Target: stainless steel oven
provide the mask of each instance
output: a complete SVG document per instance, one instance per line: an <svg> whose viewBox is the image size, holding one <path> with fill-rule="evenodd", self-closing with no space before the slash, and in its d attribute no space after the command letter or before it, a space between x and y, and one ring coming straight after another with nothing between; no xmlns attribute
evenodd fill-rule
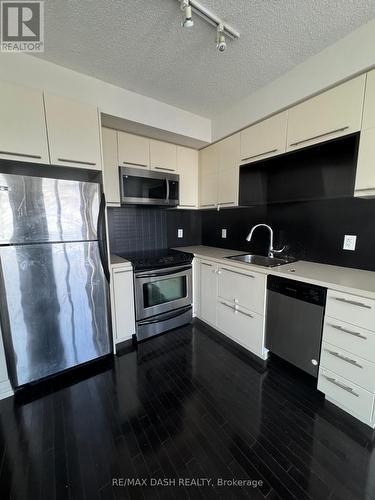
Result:
<svg viewBox="0 0 375 500"><path fill-rule="evenodd" d="M187 323L191 321L192 313L192 271L191 264L187 266L180 266L136 272L134 276L135 284L135 295L137 330L137 338L140 340Z"/></svg>
<svg viewBox="0 0 375 500"><path fill-rule="evenodd" d="M120 168L120 176L121 204L159 205L164 206L177 206L179 203L179 175L170 173L163 173L145 169L140 169L125 166Z"/></svg>

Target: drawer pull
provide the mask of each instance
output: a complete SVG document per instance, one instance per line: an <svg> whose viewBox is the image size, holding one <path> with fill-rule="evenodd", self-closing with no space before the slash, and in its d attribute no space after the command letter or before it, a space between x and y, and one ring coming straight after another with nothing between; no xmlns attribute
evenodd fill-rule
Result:
<svg viewBox="0 0 375 500"><path fill-rule="evenodd" d="M21 153L6 151L0 151L0 155L1 154L12 156L17 156L21 157L37 159L41 159L42 157L43 156L31 154Z"/></svg>
<svg viewBox="0 0 375 500"><path fill-rule="evenodd" d="M175 170L170 168L162 167L155 166L154 169L157 170L167 171L171 172L175 172Z"/></svg>
<svg viewBox="0 0 375 500"><path fill-rule="evenodd" d="M362 339L367 340L367 337L363 335L358 332L356 332L349 330L337 325L331 324L328 325L341 332L349 334Z"/></svg>
<svg viewBox="0 0 375 500"><path fill-rule="evenodd" d="M357 367L363 369L363 366L358 363L357 361L342 355L339 353L338 352L327 349L324 350L333 356L334 356Z"/></svg>
<svg viewBox="0 0 375 500"><path fill-rule="evenodd" d="M361 302L359 302L348 299L338 297L334 297L333 296L334 300L356 306L368 309L371 309L371 306L368 305Z"/></svg>
<svg viewBox="0 0 375 500"><path fill-rule="evenodd" d="M253 319L253 316L251 314L243 312L243 311L237 309L237 307L233 307L229 305L224 302L219 302L223 305L237 313L237 312Z"/></svg>
<svg viewBox="0 0 375 500"><path fill-rule="evenodd" d="M335 379L331 377L324 375L323 376L324 378L333 384L344 390L349 393L357 397L359 397L359 394L358 394L350 387L343 384L342 384Z"/></svg>
<svg viewBox="0 0 375 500"><path fill-rule="evenodd" d="M223 267L221 267L221 269L235 274L241 275L246 277L255 278L255 276L253 275L243 273L238 271L234 271L234 270Z"/></svg>
<svg viewBox="0 0 375 500"><path fill-rule="evenodd" d="M290 146L296 146L302 144L311 140L313 140L321 138L335 133L344 131L348 129L349 127L350 126L345 126L331 131L314 136L310 137L300 141L295 142L290 144Z"/></svg>
<svg viewBox="0 0 375 500"><path fill-rule="evenodd" d="M249 157L243 158L242 157L241 162L248 160L257 158L262 156L265 155L274 153L278 151L278 148L277 148L257 154L253 155Z"/></svg>
<svg viewBox="0 0 375 500"><path fill-rule="evenodd" d="M58 158L58 161L63 162L70 163L74 163L84 165L95 166L96 164L95 162L91 162L78 160L62 158Z"/></svg>

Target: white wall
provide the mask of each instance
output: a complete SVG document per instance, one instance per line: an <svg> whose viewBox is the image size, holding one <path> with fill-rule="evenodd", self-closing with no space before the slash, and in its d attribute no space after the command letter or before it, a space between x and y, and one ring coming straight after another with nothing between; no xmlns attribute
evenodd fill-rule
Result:
<svg viewBox="0 0 375 500"><path fill-rule="evenodd" d="M0 58L0 79L32 87L44 89L49 92L97 105L103 113L171 132L206 142L211 142L211 120L150 98L115 86L94 78L26 54L9 54L1 53Z"/></svg>
<svg viewBox="0 0 375 500"><path fill-rule="evenodd" d="M370 68L375 66L375 20L372 20L347 36L294 68L265 87L252 94L216 116L212 119L212 133L214 141L226 136L284 108L289 107L293 104L351 77L363 72Z"/></svg>

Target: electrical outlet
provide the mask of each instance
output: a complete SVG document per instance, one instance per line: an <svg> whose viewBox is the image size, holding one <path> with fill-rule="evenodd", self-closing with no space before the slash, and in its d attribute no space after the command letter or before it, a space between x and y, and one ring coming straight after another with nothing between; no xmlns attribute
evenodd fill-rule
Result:
<svg viewBox="0 0 375 500"><path fill-rule="evenodd" d="M183 229L178 229L177 233L177 237L179 238L183 238Z"/></svg>
<svg viewBox="0 0 375 500"><path fill-rule="evenodd" d="M346 235L345 234L344 239L343 249L346 250L354 251L356 247L356 242L357 236L355 235Z"/></svg>
<svg viewBox="0 0 375 500"><path fill-rule="evenodd" d="M222 229L221 232L221 237L223 238L227 238L227 229Z"/></svg>

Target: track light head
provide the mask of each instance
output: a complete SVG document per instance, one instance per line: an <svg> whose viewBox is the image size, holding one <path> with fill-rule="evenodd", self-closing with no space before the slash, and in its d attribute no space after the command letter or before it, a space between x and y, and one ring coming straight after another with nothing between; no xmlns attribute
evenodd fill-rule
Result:
<svg viewBox="0 0 375 500"><path fill-rule="evenodd" d="M194 26L194 22L192 18L192 10L188 0L182 0L181 3L181 8L184 12L184 18L181 24L183 28L189 28Z"/></svg>
<svg viewBox="0 0 375 500"><path fill-rule="evenodd" d="M217 28L216 42L216 46L220 53L225 51L227 46L225 37L224 32L224 26L221 24L219 24Z"/></svg>

